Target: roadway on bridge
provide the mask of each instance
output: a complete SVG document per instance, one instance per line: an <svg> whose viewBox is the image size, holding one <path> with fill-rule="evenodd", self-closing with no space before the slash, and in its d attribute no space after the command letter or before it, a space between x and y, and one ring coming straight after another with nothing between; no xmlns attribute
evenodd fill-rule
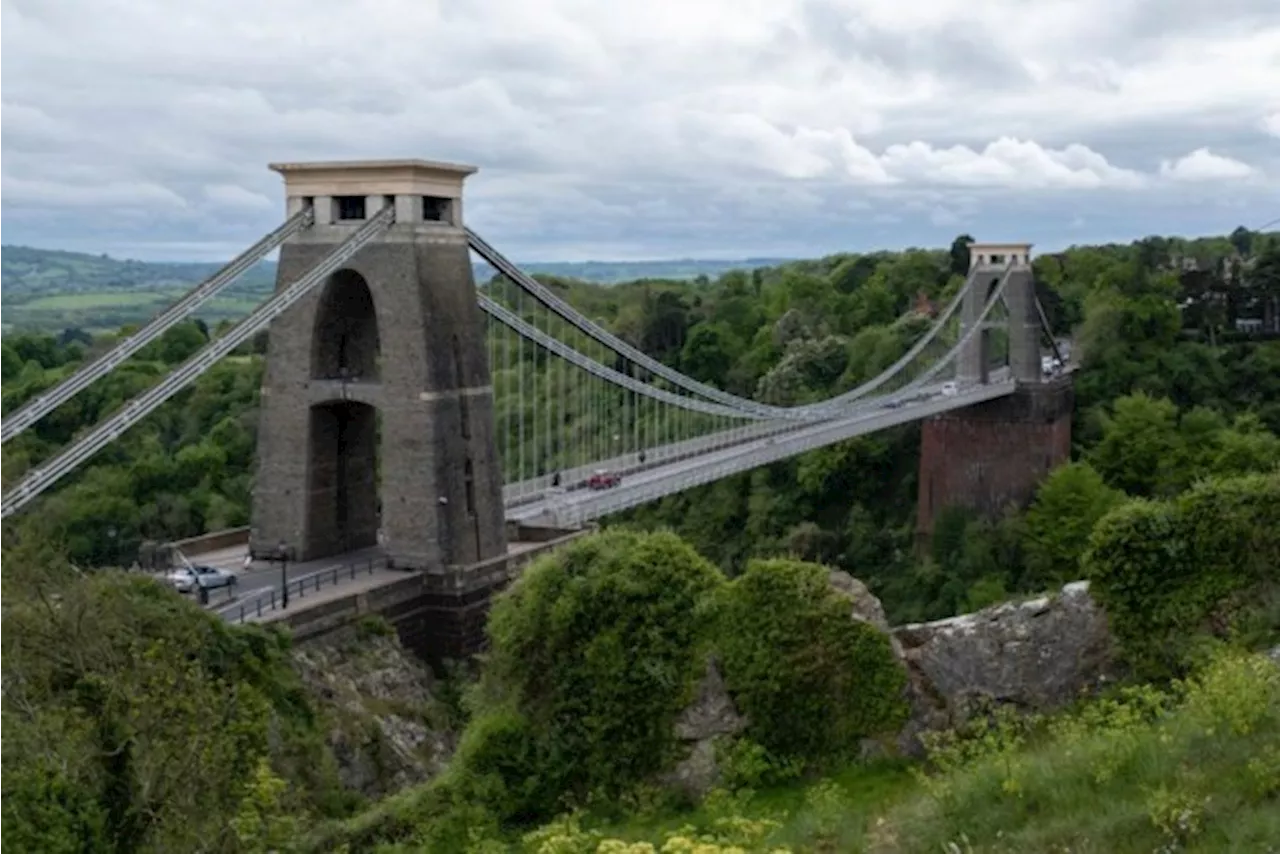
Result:
<svg viewBox="0 0 1280 854"><path fill-rule="evenodd" d="M319 588L309 587L302 597L293 596L297 607L290 606L291 612L352 593L375 588L404 577L407 570L386 568L380 564L384 553L376 546L347 553L288 565L287 571L291 592L298 580L323 573ZM187 557L192 564L219 568L236 576L237 583L233 593L228 587L211 591L208 608L229 619L236 618L240 613L236 606L242 603L248 610L244 618L257 612L255 602L260 598L268 598L273 590L278 597L281 586L281 569L279 565L257 560L247 571L244 567L246 545L238 545ZM545 544L539 541L512 541L507 544L507 556L516 556ZM353 566L356 572L340 572L334 577L328 571L336 568L346 570ZM262 619L268 619L271 612L267 608Z"/></svg>
<svg viewBox="0 0 1280 854"><path fill-rule="evenodd" d="M247 570L244 566L244 559L247 553L247 545L238 545L187 557L192 564L217 568L230 573L236 577L235 600L249 600L272 589L280 590L281 566L277 563L256 560ZM286 568L290 581L321 571L356 564L357 568L381 557L381 552L376 548L367 548L343 554L302 562L290 562ZM209 597L214 608L226 607L229 595L222 590L214 590Z"/></svg>
<svg viewBox="0 0 1280 854"><path fill-rule="evenodd" d="M849 416L815 424L777 436L763 437L626 475L620 486L605 490L578 490L567 493L546 493L541 499L507 509L508 518L529 523L546 522L560 526L575 524L635 506L704 483L843 440L1009 394L1016 390L1016 382L1006 380L963 389L956 395L943 395L941 384L922 390L915 401L894 407L887 406L884 399L869 403Z"/></svg>

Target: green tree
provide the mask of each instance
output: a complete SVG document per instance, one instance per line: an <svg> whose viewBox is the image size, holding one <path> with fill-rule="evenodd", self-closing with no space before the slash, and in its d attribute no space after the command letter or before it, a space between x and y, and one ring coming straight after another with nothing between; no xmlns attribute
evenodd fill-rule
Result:
<svg viewBox="0 0 1280 854"><path fill-rule="evenodd" d="M750 723L747 734L779 760L800 760L820 766L855 753L860 739L893 730L905 717L902 695L906 675L893 657L887 633L850 616L850 604L831 587L826 567L789 559L750 562L745 572L723 589L717 601L717 643L727 685Z"/></svg>
<svg viewBox="0 0 1280 854"><path fill-rule="evenodd" d="M0 377L5 383L17 378L22 370L24 363L18 351L7 341L0 344Z"/></svg>
<svg viewBox="0 0 1280 854"><path fill-rule="evenodd" d="M723 325L702 323L693 327L680 355L680 367L683 372L696 379L723 387L728 374L737 357L740 346L729 331Z"/></svg>
<svg viewBox="0 0 1280 854"><path fill-rule="evenodd" d="M1171 402L1140 393L1116 399L1110 414L1102 416L1102 437L1087 459L1107 483L1134 496L1147 496L1168 493L1169 483L1176 482L1181 473L1174 468L1182 453L1182 439L1178 430L1177 409Z"/></svg>
<svg viewBox="0 0 1280 854"><path fill-rule="evenodd" d="M713 567L673 535L615 530L578 540L534 564L494 604L488 625L491 647L480 692L485 702L463 738L455 764L463 778L463 796L486 804L504 819L548 816L564 801L578 801L593 791L616 796L665 766L675 754L674 723L704 665L705 623L696 618L702 601L723 580Z"/></svg>
<svg viewBox="0 0 1280 854"><path fill-rule="evenodd" d="M1243 226L1239 226L1233 230L1228 238L1234 249L1242 256L1249 256L1252 248L1254 237L1254 233Z"/></svg>
<svg viewBox="0 0 1280 854"><path fill-rule="evenodd" d="M970 245L975 242L973 237L968 234L961 234L952 241L948 254L949 258L949 270L954 275L967 276L970 268Z"/></svg>
<svg viewBox="0 0 1280 854"><path fill-rule="evenodd" d="M1025 587L1054 588L1081 575L1080 561L1087 548L1091 533L1098 519L1124 500L1123 493L1108 486L1098 472L1087 463L1077 462L1060 467L1051 473L1039 489L1026 515L1024 550L1026 575Z"/></svg>

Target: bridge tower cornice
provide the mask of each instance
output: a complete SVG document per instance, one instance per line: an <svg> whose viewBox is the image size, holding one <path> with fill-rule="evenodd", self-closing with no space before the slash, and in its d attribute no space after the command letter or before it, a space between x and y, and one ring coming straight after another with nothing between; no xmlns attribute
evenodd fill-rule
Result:
<svg viewBox="0 0 1280 854"><path fill-rule="evenodd" d="M1017 242L976 242L969 245L970 263L969 270L984 269L1029 268L1031 263L1031 251L1033 244Z"/></svg>
<svg viewBox="0 0 1280 854"><path fill-rule="evenodd" d="M365 218L359 211L371 212L388 203L394 205L396 226L426 225L463 227L462 208L464 180L479 170L475 166L420 159L389 159L380 160L271 163L268 168L283 176L288 216L310 207L314 212L314 226L356 224Z"/></svg>

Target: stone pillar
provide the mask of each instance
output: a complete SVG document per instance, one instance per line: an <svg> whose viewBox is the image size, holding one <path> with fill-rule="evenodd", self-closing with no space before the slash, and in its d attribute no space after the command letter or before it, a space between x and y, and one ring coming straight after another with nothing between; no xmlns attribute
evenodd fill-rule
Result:
<svg viewBox="0 0 1280 854"><path fill-rule="evenodd" d="M961 307L962 335L972 328L991 295L1007 275L1008 279L1003 295L1009 311L1008 329L1010 361L1015 377L1031 381L1039 379L1039 327L1035 307L1034 279L1030 261L1030 244L1007 244L975 243L970 245L970 267L967 283L969 289ZM991 343L990 328L985 328L970 340L968 344L957 356L957 380L963 383L988 382ZM1027 365L1034 361L1035 372L1028 371ZM987 324L993 323L989 314Z"/></svg>
<svg viewBox="0 0 1280 854"><path fill-rule="evenodd" d="M385 534L387 554L397 567L446 574L506 554L501 473L494 440L493 403L483 318L479 310L465 235L460 227L422 222L420 218L395 224L271 324L261 402L251 547L255 554L269 555L283 542L303 562L377 544L379 525ZM337 195L365 195L370 217L389 195L398 209L427 195L460 198L463 178L475 169L420 161L273 165L285 175L288 195L316 197L317 224L283 243L278 268L277 292L304 276L358 227L359 223L332 224L319 216ZM361 376L334 375L334 364L360 366Z"/></svg>
<svg viewBox="0 0 1280 854"><path fill-rule="evenodd" d="M1012 395L930 418L922 426L918 487L917 532L919 542L929 541L937 515L947 507L961 506L993 519L1008 505L1026 505L1045 475L1070 459L1073 388L1070 374L1043 383L1021 386Z"/></svg>
<svg viewBox="0 0 1280 854"><path fill-rule="evenodd" d="M1042 379L1040 356L1041 326L1036 304L1034 275L1029 265L1013 269L1004 293L1008 309L1008 332L1009 364L1013 377L1020 383L1039 383Z"/></svg>

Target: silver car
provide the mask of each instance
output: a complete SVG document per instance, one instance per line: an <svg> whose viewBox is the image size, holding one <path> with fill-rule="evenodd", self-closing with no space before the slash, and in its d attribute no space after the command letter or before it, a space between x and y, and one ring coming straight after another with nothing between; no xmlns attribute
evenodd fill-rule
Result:
<svg viewBox="0 0 1280 854"><path fill-rule="evenodd" d="M168 573L167 579L179 593L190 593L198 587L209 589L215 589L223 587L233 587L236 583L236 575L217 568L197 565L188 566L175 568Z"/></svg>

